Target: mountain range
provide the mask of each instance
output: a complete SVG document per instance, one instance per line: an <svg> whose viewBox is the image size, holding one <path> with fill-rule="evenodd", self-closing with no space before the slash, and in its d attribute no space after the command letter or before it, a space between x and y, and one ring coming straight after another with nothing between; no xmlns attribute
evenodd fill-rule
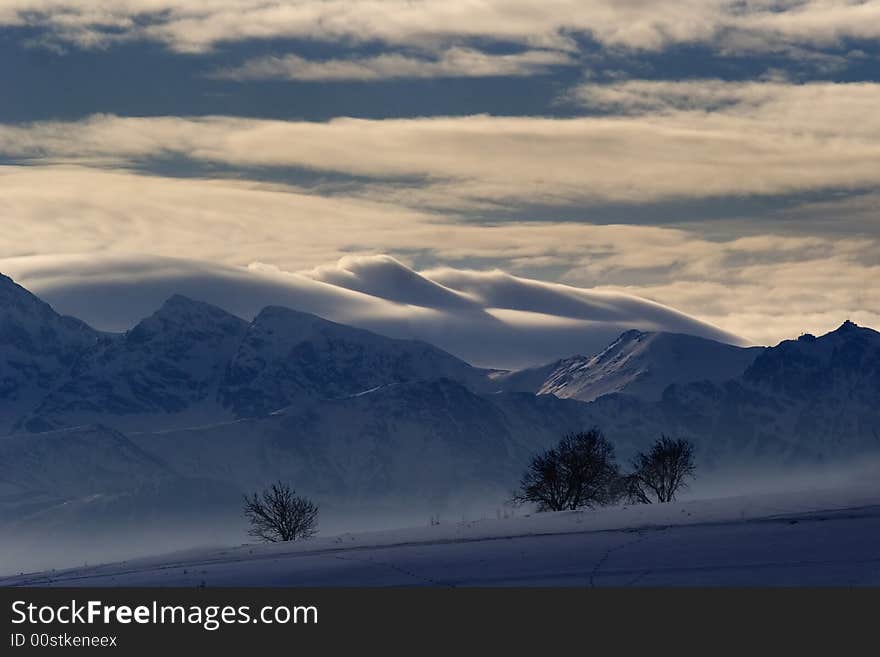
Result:
<svg viewBox="0 0 880 657"><path fill-rule="evenodd" d="M97 332L77 320L61 315L6 277L0 283L0 291L9 302L0 315L3 393L0 404L1 430L38 432L92 423L105 423L121 430L164 429L263 415L298 402L349 395L387 384L442 377L455 379L478 391L489 391L488 371L478 369L422 341L393 339L285 308L271 306L262 310L250 323L215 307L175 294L153 314L122 334Z"/></svg>
<svg viewBox="0 0 880 657"><path fill-rule="evenodd" d="M104 333L61 314L6 277L0 279L0 434L0 520L22 525L80 522L100 516L157 518L235 506L239 494L282 477L328 505L437 508L471 498L501 499L515 484L530 455L572 431L599 425L616 445L622 463L664 432L694 440L701 474L736 466L778 467L845 460L880 452L880 333L848 322L823 337L804 335L772 347L740 347L686 334L627 331L599 354L574 357L517 372L477 368L426 342L391 338L287 308L269 306L248 322L209 304L175 294L153 314L124 333Z"/></svg>
<svg viewBox="0 0 880 657"><path fill-rule="evenodd" d="M40 258L0 259L0 269L8 268L57 310L79 318L101 331L125 332L176 294L207 302L250 322L268 305L292 308L385 336L425 341L480 367L510 370L536 366L578 353L596 354L626 329L683 333L743 346L750 341L663 304L622 292L602 291L520 277L500 271L475 271L445 268L418 271L387 255L345 256L339 262L307 271L291 272L255 262L246 267L168 257L90 254L88 258L74 255L54 257L50 263Z"/></svg>

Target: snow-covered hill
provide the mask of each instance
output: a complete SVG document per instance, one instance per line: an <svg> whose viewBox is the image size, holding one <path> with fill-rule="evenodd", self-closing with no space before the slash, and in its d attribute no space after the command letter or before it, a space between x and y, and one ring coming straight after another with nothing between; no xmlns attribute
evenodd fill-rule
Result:
<svg viewBox="0 0 880 657"><path fill-rule="evenodd" d="M97 566L10 576L0 580L0 586L419 586L816 586L875 586L880 584L880 488L871 486L704 500L669 504L541 514L531 516L466 522L447 522L419 528L321 537L297 543L202 549Z"/></svg>

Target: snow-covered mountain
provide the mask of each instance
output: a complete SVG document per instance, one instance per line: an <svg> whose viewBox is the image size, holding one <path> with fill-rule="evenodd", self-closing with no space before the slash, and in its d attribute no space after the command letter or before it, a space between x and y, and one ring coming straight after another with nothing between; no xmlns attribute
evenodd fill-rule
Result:
<svg viewBox="0 0 880 657"><path fill-rule="evenodd" d="M41 431L96 422L103 422L122 429L150 427L159 428L213 420L226 416L216 402L218 391L226 372L227 363L232 359L249 326L246 322L212 306L175 295L156 312L125 333L103 336L84 353L48 395L21 421L21 427L29 431Z"/></svg>
<svg viewBox="0 0 880 657"><path fill-rule="evenodd" d="M688 437L696 443L703 469L749 464L751 468L810 463L839 462L880 451L880 332L845 322L840 328L820 337L805 335L762 351L742 375L720 382L702 381L668 386L658 402L623 394L606 395L589 404L591 419L613 436L628 436L631 441L642 444L661 432Z"/></svg>
<svg viewBox="0 0 880 657"><path fill-rule="evenodd" d="M218 518L237 519L241 490L223 479L180 475L174 466L139 446L128 436L101 424L78 427L35 434L21 433L0 438L0 528L0 534L9 539L19 536L51 536L55 540L71 536L108 536L121 529L137 537L144 532L200 525L202 529L216 522Z"/></svg>
<svg viewBox="0 0 880 657"><path fill-rule="evenodd" d="M496 375L496 379L505 390L533 392L537 394L552 394L558 397L590 401L609 393L626 393L651 401L659 400L664 390L671 384L701 381L720 382L741 375L762 351L761 347L740 347L690 335L660 332L645 332L631 330L624 333L600 353L594 356L576 356L540 367Z"/></svg>
<svg viewBox="0 0 880 657"><path fill-rule="evenodd" d="M73 319L63 317L16 285L17 303L0 309L13 351L0 371L10 391L0 402L8 428L38 432L99 422L123 431L163 430L263 415L308 400L347 396L388 384L448 377L481 392L494 388L488 371L477 369L437 348L420 341L394 339L325 320L317 316L278 307L267 307L249 323L216 307L175 294L159 310L123 334L100 334ZM15 311L25 300L31 303L29 322L12 323L21 313ZM25 367L17 367L23 351L32 359Z"/></svg>
<svg viewBox="0 0 880 657"><path fill-rule="evenodd" d="M170 474L171 470L159 458L144 451L120 432L98 425L81 427L37 434L20 434L0 438L0 493L3 497L32 496L35 504L39 499L60 500L121 490Z"/></svg>
<svg viewBox="0 0 880 657"><path fill-rule="evenodd" d="M622 465L663 433L686 437L695 442L701 475L745 465L749 470L840 462L880 452L880 333L847 324L820 338L806 336L760 352L745 372L714 382L702 373L696 382L669 384L657 400L649 386L644 394L608 393L589 403L524 392L481 394L451 379L391 384L358 394L293 406L268 416L214 426L133 436L139 446L176 466L182 475L216 477L245 487L286 475L320 496L347 504L404 497L411 504L437 502L489 490L493 496L514 486L530 454L549 445L565 433L598 425L614 443ZM736 367L736 355L713 371L720 377L724 367ZM673 345L689 344L687 336L668 336ZM624 336L638 346L638 336ZM701 345L713 353L713 345Z"/></svg>
<svg viewBox="0 0 880 657"><path fill-rule="evenodd" d="M557 440L560 435L583 428L588 419L587 405L550 396L540 397L529 394L478 394L450 378L388 385L347 397L317 400L265 416L204 427L131 435L141 448L172 464L183 476L199 476L234 482L246 490L280 477L297 482L297 486L326 501L350 505L377 503L423 507L430 504L444 505L454 498L473 498L490 490L494 500L508 494L531 454Z"/></svg>
<svg viewBox="0 0 880 657"><path fill-rule="evenodd" d="M9 431L20 415L33 408L76 363L83 353L99 339L100 334L75 318L59 315L51 307L7 277L0 274L0 435Z"/></svg>
<svg viewBox="0 0 880 657"><path fill-rule="evenodd" d="M595 357L573 358L511 374L479 369L425 342L390 338L289 309L269 306L248 322L210 305L177 295L125 334L105 334L63 316L7 279L0 280L0 417L19 432L0 441L0 519L66 518L75 523L100 516L134 518L219 506L237 516L237 494L281 477L326 503L351 506L376 504L431 508L465 498L501 500L515 484L529 456L568 432L599 426L615 444L622 464L664 432L695 441L701 475L737 464L760 467L840 461L880 451L880 333L848 323L822 337L803 336L772 348L744 349L683 334L626 332Z"/></svg>
<svg viewBox="0 0 880 657"><path fill-rule="evenodd" d="M352 395L390 384L449 377L478 390L488 390L491 385L486 371L477 369L441 350L421 341L391 339L365 330L334 323L316 316L280 307L266 307L251 323L230 362L220 389L220 402L239 418L263 415L305 399L330 399Z"/></svg>

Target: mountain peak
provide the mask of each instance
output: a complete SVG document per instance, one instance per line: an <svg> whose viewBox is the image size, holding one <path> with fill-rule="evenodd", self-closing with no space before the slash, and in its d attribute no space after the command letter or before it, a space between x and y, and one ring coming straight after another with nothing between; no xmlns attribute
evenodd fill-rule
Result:
<svg viewBox="0 0 880 657"><path fill-rule="evenodd" d="M208 318L214 321L222 319L234 318L243 321L226 311L214 305L179 294L174 294L166 300L158 310L154 313L154 317L159 317L165 319L179 319L191 321L200 317Z"/></svg>
<svg viewBox="0 0 880 657"><path fill-rule="evenodd" d="M314 314L278 305L270 305L263 308L256 316L248 329L249 335L257 339L280 345L293 345L317 339L321 341L329 339L361 340L372 341L377 338L390 341L392 338L383 338L365 330L334 322Z"/></svg>
<svg viewBox="0 0 880 657"><path fill-rule="evenodd" d="M171 296L163 303L163 307L173 308L178 307L189 307L195 305L201 304L203 303L181 294L177 293Z"/></svg>
<svg viewBox="0 0 880 657"><path fill-rule="evenodd" d="M559 397L591 401L605 394L623 392L639 395L646 399L657 400L668 385L699 380L721 381L737 376L746 370L761 348L744 348L692 335L666 332L645 332L634 329L623 333L603 351L590 358L579 358L561 362L538 390L538 394L553 394Z"/></svg>
<svg viewBox="0 0 880 657"><path fill-rule="evenodd" d="M6 275L0 273L0 312L11 312L20 317L35 317L46 322L59 317L48 304Z"/></svg>
<svg viewBox="0 0 880 657"><path fill-rule="evenodd" d="M648 334L638 329L630 329L620 334L616 342L628 342Z"/></svg>
<svg viewBox="0 0 880 657"><path fill-rule="evenodd" d="M829 342L829 339L833 342L835 338L847 340L861 337L876 336L878 332L873 329L859 325L852 321L847 319L836 329L819 337L817 341L821 343Z"/></svg>
<svg viewBox="0 0 880 657"><path fill-rule="evenodd" d="M330 329L355 334L371 334L368 331L347 325L338 323L315 314L279 305L270 305L263 308L253 320L252 325L276 328L299 329L309 331L317 329Z"/></svg>
<svg viewBox="0 0 880 657"><path fill-rule="evenodd" d="M10 276L0 273L0 300L4 300L13 297L24 297L31 298L36 300L37 298L25 288L14 281Z"/></svg>
<svg viewBox="0 0 880 657"><path fill-rule="evenodd" d="M257 314L252 323L252 326L271 327L273 328L281 326L286 328L301 327L312 327L327 324L334 324L330 320L326 320L316 315L279 305L270 305L265 307Z"/></svg>
<svg viewBox="0 0 880 657"><path fill-rule="evenodd" d="M316 318L317 316L290 308L285 306L275 305L270 305L265 307L257 314L257 318L279 318L283 317L290 318L296 317L305 318Z"/></svg>
<svg viewBox="0 0 880 657"><path fill-rule="evenodd" d="M142 320L127 333L128 340L135 343L149 341L159 335L171 332L176 333L182 331L189 333L213 333L228 334L243 331L247 324L243 319L239 318L216 306L178 294L174 294L166 300L154 314Z"/></svg>

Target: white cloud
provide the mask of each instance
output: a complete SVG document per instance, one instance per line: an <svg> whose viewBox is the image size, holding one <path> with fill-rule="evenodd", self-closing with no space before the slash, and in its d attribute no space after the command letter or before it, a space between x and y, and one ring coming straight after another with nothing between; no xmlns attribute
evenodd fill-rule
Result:
<svg viewBox="0 0 880 657"><path fill-rule="evenodd" d="M695 239L664 250L659 256L676 260L666 271L637 275L639 261L633 261L631 252L621 251L598 263L585 262L574 266L564 278L573 283L589 281L599 290L637 293L664 302L762 344L769 344L806 332L821 334L837 327L847 318L867 326L880 327L880 288L869 283L880 276L880 240L866 237L855 238L803 237L762 235L717 242ZM628 284L614 284L626 278L630 279Z"/></svg>
<svg viewBox="0 0 880 657"><path fill-rule="evenodd" d="M175 273L181 265L139 266L137 253L210 262L234 279L240 268L255 262L270 263L258 268L264 276L284 277L283 271L303 272L297 280L310 279L309 289L332 287L337 297L310 292L308 308L331 317L342 308L352 316L397 315L421 301L429 306L427 316L472 308L505 308L527 324L527 317L569 317L572 341L559 343L574 349L578 331L596 316L596 295L585 302L576 289L646 297L760 343L774 342L806 330L819 333L835 327L847 316L867 325L880 326L880 288L868 284L878 278L879 237L827 233L815 236L760 235L709 240L695 230L633 225L592 225L587 223L523 222L490 225L462 222L396 205L342 197L320 197L295 188L225 180L174 179L72 167L0 167L0 211L5 235L16 238L0 241L0 267L33 281L39 264L41 285L62 289L64 282L110 277L131 282L122 296L111 297L123 308L134 303L143 313L174 287L164 286L161 295L143 281L164 268L177 279L198 278L198 272ZM486 263L526 277L544 276L568 282L572 287L550 286L536 296L532 291L536 285L498 273L472 275L459 269L427 271L422 278L377 260L349 258L330 268L323 265L346 254L370 255L382 252L436 264ZM809 211L839 217L845 206L816 206ZM857 205L859 220L876 221L876 203L873 208ZM268 297L249 291L237 295L246 303L263 303ZM101 306L104 293L80 297L81 304ZM594 314L578 315L586 303ZM117 259L112 268L102 263L105 258ZM94 255L66 260L79 252ZM619 309L627 305L619 299L612 306ZM214 286L221 299L225 287ZM384 298L380 309L371 300Z"/></svg>
<svg viewBox="0 0 880 657"><path fill-rule="evenodd" d="M66 251L117 250L186 256L198 251L207 259L223 262L239 257L280 256L306 266L326 261L328 251L360 247L359 238L366 238L367 249L411 221L423 224L430 217L402 208L352 199L334 199L308 195L294 188L280 188L236 181L179 180L73 167L0 167L0 185L4 189L0 202L4 230L17 239L3 242L0 248L6 255ZM285 257L286 242L303 238L296 251Z"/></svg>
<svg viewBox="0 0 880 657"><path fill-rule="evenodd" d="M246 61L243 65L217 71L212 77L239 81L250 80L281 79L307 81L345 80L365 81L402 78L448 78L455 77L528 76L543 73L557 66L573 66L577 62L567 53L545 50L531 50L510 54L490 54L468 48L455 47L444 51L436 58L417 57L393 53L364 58L317 60L310 60L294 55L264 57Z"/></svg>
<svg viewBox="0 0 880 657"><path fill-rule="evenodd" d="M170 295L180 293L221 306L243 317L253 317L264 305L284 305L396 337L425 339L473 363L493 367L518 367L546 362L575 353L594 353L628 328L687 332L736 342L735 337L668 308L627 294L592 291L514 277L499 273L460 272L470 287L479 286L479 293L455 293L389 257L348 258L313 272L291 273L258 263L246 268L223 266L188 260L135 256L72 255L0 259L0 268L54 304L59 311L81 317L99 327L119 330L130 327L139 319L150 314ZM333 278L335 274L359 279L366 292L317 279ZM452 304L442 295L423 295L429 287L467 303Z"/></svg>
<svg viewBox="0 0 880 657"><path fill-rule="evenodd" d="M38 167L0 167L0 210L6 234L15 236L15 240L0 241L0 257L58 252L147 252L170 257L186 257L239 266L259 259L293 272L317 267L346 253L431 252L441 263L472 259L515 260L526 266L534 258L564 264L582 256L605 257L612 253L649 246L654 254L688 241L688 232L645 226L597 226L577 223L521 222L492 225L464 222L394 204L341 196L324 197L293 187L229 180L176 179L70 166L42 166Z"/></svg>
<svg viewBox="0 0 880 657"><path fill-rule="evenodd" d="M478 205L516 209L520 203L654 202L666 199L696 199L728 194L769 194L878 186L880 179L880 84L729 83L702 79L687 82L632 81L579 88L575 95L584 102L621 112L619 116L563 120L486 116L378 121L341 119L325 123L265 121L216 117L203 119L94 117L89 120L0 127L0 152L31 165L0 167L0 214L6 234L16 238L0 244L0 257L69 252L150 253L240 267L259 260L289 271L308 271L345 254L416 254L421 262L498 266L515 273L557 277L584 288L645 296L758 342L773 342L805 330L822 333L848 317L873 326L880 325L878 287L865 284L878 276L877 194L812 203L780 213L770 229L743 218L711 240L697 223L689 229L631 225L592 226L588 204L581 223L527 222L480 224L463 218ZM170 154L245 170L251 166L294 166L367 178L367 184L308 189L243 180L162 178L125 171L140 161ZM398 294L379 294L396 308L431 297L433 309L470 306L478 289L436 271L428 281L397 280ZM313 271L312 278L373 297L377 279L366 264ZM541 308L523 307L503 311L555 316ZM490 309L495 303L483 298L478 305Z"/></svg>
<svg viewBox="0 0 880 657"><path fill-rule="evenodd" d="M361 0L297 0L277 3L260 0L5 0L0 7L0 24L37 26L46 29L56 40L85 47L103 47L123 40L150 39L182 52L200 52L227 41L295 37L333 41L382 41L390 44L419 46L476 38L491 38L560 49L572 46L571 34L585 33L606 46L656 50L675 44L702 43L729 49L743 43L830 45L845 39L874 39L880 36L880 3L875 0L671 0L663 3L652 0Z"/></svg>
<svg viewBox="0 0 880 657"><path fill-rule="evenodd" d="M452 208L521 202L560 204L605 201L638 203L735 195L770 195L832 189L856 189L880 185L880 83L725 83L713 79L684 82L629 81L616 84L582 86L569 95L584 103L615 108L625 115L565 119L479 116L376 120L341 118L322 123L211 117L205 118L96 116L82 121L0 126L0 154L40 162L60 162L129 166L143 159L171 155L204 163L218 163L235 167L298 167L376 180L362 191L367 198L392 198L396 203L418 207ZM415 184L384 184L390 178L416 180Z"/></svg>
<svg viewBox="0 0 880 657"><path fill-rule="evenodd" d="M586 106L624 114L657 117L672 125L703 124L710 129L723 129L727 123L740 122L739 127L753 127L765 132L777 121L779 134L805 133L820 136L876 140L880 134L880 120L870 109L880 96L880 85L871 82L855 83L816 82L797 84L782 80L768 80L733 82L716 79L664 80L645 80L633 79L610 84L583 84L570 91L567 97Z"/></svg>

